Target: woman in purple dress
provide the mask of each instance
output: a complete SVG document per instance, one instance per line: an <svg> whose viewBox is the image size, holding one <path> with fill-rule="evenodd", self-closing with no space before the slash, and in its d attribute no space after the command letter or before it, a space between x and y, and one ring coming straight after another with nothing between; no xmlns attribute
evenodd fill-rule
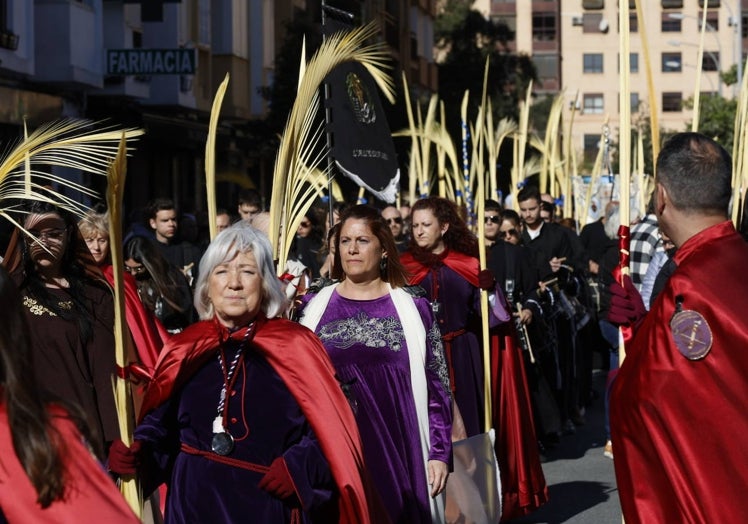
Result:
<svg viewBox="0 0 748 524"><path fill-rule="evenodd" d="M467 438L484 432L484 374L482 350L477 334L480 327L478 241L465 224L453 203L443 198L432 197L416 201L411 210L411 246L401 259L410 277L410 284L419 285L425 290L444 343L446 357L449 367L450 382L457 406L464 422Z"/></svg>
<svg viewBox="0 0 748 524"><path fill-rule="evenodd" d="M390 229L375 209L367 206L355 206L342 213L340 231L336 239L334 274L342 274L342 282L323 289L309 300L303 310L302 322L317 333L331 357L339 379L345 384L362 438L365 458L377 488L393 522L410 524L444 522L442 493L446 485L451 454L450 438L452 419L447 370L438 329L427 300L413 296L403 289L406 279Z"/></svg>

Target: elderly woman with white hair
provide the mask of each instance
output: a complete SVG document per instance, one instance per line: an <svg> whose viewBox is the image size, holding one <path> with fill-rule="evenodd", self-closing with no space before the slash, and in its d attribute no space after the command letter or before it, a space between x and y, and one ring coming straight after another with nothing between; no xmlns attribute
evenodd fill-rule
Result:
<svg viewBox="0 0 748 524"><path fill-rule="evenodd" d="M243 221L218 234L203 256L195 291L195 306L202 320L172 338L165 346L144 399L141 418L131 448L117 440L110 454L110 470L121 475L141 474L144 493L161 481L169 484L165 522L237 522L249 520L266 523L309 522L379 522L375 503L365 478L360 440L352 413L323 346L310 330L279 317L287 303L275 273L268 238Z"/></svg>

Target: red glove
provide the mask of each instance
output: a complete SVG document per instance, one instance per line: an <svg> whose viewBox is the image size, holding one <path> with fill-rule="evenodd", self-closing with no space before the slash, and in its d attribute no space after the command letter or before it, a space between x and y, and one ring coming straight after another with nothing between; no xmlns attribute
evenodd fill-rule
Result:
<svg viewBox="0 0 748 524"><path fill-rule="evenodd" d="M268 471L259 482L259 487L269 493L281 499L285 499L296 494L295 486L289 472L285 461L283 457L278 457L272 463Z"/></svg>
<svg viewBox="0 0 748 524"><path fill-rule="evenodd" d="M615 281L608 287L611 294L610 308L607 317L608 321L616 325L632 325L643 319L647 312L642 297L636 289L630 277L626 274L623 278L623 287Z"/></svg>
<svg viewBox="0 0 748 524"><path fill-rule="evenodd" d="M141 450L142 442L138 440L133 441L132 445L129 448L121 439L115 439L112 444L109 451L108 461L109 465L109 470L120 475L135 475L138 463L138 454Z"/></svg>
<svg viewBox="0 0 748 524"><path fill-rule="evenodd" d="M484 269L479 272L478 277L478 283L480 288L484 290L493 290L496 284L495 279L491 271L487 269Z"/></svg>

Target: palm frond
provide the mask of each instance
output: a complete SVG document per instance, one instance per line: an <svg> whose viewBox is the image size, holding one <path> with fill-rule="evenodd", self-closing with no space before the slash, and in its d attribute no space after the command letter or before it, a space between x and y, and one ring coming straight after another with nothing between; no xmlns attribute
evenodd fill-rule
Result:
<svg viewBox="0 0 748 524"><path fill-rule="evenodd" d="M119 129L113 126L96 129L97 124L86 120L65 119L44 124L29 134L24 125L24 138L6 153L0 162L0 214L8 219L10 210L20 211L20 207L12 202L31 200L48 202L81 217L88 210L85 206L56 188L60 188L84 195L95 196L95 192L87 187L46 171L51 166L74 169L89 174L106 176L111 160L117 155L119 139L123 136L133 139L144 133L138 129ZM24 234L29 235L23 228L18 227ZM11 220L14 225L19 226L17 221Z"/></svg>
<svg viewBox="0 0 748 524"><path fill-rule="evenodd" d="M124 289L122 267L122 237L121 220L126 172L126 134L122 132L116 156L109 166L107 175L108 183L106 198L109 214L109 228L111 256L113 265L115 312L114 324L115 356L118 369L126 369L128 365L125 337L126 330ZM114 393L120 437L126 445L130 445L133 439L134 419L130 382L119 373L113 380ZM120 491L136 515L141 516L143 510L141 495L135 477L124 477L120 485Z"/></svg>
<svg viewBox="0 0 748 524"><path fill-rule="evenodd" d="M358 61L371 75L376 83L390 101L394 103L394 85L391 78L383 70L388 67L389 53L382 43L366 45L366 41L376 35L377 31L374 23L348 32L339 32L324 41L320 47L303 69L294 103L280 142L273 175L274 180L270 210L269 237L278 261L278 272L283 270L290 247L288 240L313 202L316 195L312 180L312 173L319 169L327 153L323 148L323 153L314 153L320 148L324 134L323 129L314 127L314 119L319 107L319 89L326 76L336 67L345 62Z"/></svg>
<svg viewBox="0 0 748 524"><path fill-rule="evenodd" d="M214 239L217 233L217 226L215 218L217 213L215 176L215 150L216 136L221 105L228 86L230 76L228 72L218 88L213 101L209 122L208 134L206 142L205 155L205 166L206 186L207 206L209 221L209 233L211 241Z"/></svg>

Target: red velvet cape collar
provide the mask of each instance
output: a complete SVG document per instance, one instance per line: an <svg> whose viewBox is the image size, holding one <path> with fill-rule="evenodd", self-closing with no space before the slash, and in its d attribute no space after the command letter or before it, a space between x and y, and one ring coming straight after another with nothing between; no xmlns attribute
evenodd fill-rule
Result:
<svg viewBox="0 0 748 524"><path fill-rule="evenodd" d="M441 262L448 267L456 272L472 285L478 287L479 261L475 258L470 256L453 250L446 249L439 257ZM418 284L423 280L432 268L423 264L415 259L411 252L406 252L401 256L401 260L406 270L410 275L409 284L413 285Z"/></svg>
<svg viewBox="0 0 748 524"><path fill-rule="evenodd" d="M335 371L324 347L313 332L289 320L258 317L250 344L263 355L282 379L298 403L313 430L328 461L339 490L340 523L386 523L390 520L379 503L379 499L365 471L361 442L354 416L335 376ZM176 391L213 355L220 344L230 338L239 340L243 338L247 327L231 333L216 320L195 323L169 340L161 353L154 375L144 397L141 417L160 405Z"/></svg>

